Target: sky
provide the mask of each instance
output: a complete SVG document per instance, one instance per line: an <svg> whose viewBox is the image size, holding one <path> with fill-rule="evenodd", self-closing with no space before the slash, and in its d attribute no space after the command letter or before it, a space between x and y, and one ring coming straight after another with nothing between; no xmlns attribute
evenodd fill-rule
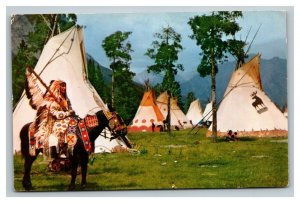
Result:
<svg viewBox="0 0 300 203"><path fill-rule="evenodd" d="M132 33L129 38L133 50L132 57L131 70L137 74L143 71L154 62L144 55L147 49L151 47L151 43L155 40L153 34L161 31L163 27L169 26L173 27L176 32L181 34L184 50L180 52L178 62L183 64L185 70L191 70L196 68L200 60L200 48L196 46L196 42L189 37L192 33L190 27L187 23L191 17L204 14L203 12L159 12L151 13L123 13L77 14L78 19L77 24L85 26L84 35L86 51L96 59L102 66L109 67L110 62L105 53L101 45L103 40L108 36L117 31L131 31ZM237 21L243 29L235 36L244 40L251 27L251 29L247 42L251 41L260 25L262 25L250 49L250 53L262 53L262 57L268 59L276 56L282 58L286 58L286 13L279 11L243 11L243 17Z"/></svg>

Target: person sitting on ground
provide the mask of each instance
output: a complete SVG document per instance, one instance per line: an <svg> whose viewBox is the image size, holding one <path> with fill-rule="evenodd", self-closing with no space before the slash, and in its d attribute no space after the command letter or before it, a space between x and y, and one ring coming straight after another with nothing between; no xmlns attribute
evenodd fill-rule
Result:
<svg viewBox="0 0 300 203"><path fill-rule="evenodd" d="M225 136L225 141L233 141L234 137L233 132L232 134L232 130L229 130L226 137Z"/></svg>
<svg viewBox="0 0 300 203"><path fill-rule="evenodd" d="M234 132L234 134L232 136L233 141L239 141L239 138L237 136L237 132Z"/></svg>

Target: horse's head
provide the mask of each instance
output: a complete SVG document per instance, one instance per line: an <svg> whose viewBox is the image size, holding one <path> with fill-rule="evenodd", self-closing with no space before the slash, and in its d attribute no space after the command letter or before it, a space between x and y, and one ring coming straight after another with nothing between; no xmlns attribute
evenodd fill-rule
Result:
<svg viewBox="0 0 300 203"><path fill-rule="evenodd" d="M127 127L124 121L120 115L117 112L113 111L115 112L110 112L112 116L111 118L110 116L109 122L108 124L110 129L114 135L118 137L119 136L126 136L127 132Z"/></svg>
<svg viewBox="0 0 300 203"><path fill-rule="evenodd" d="M123 137L127 135L127 127L120 115L115 111L110 111L104 110L102 111L98 111L96 114L97 120L97 125L101 125L104 127L108 127L112 134L113 134L114 138L116 138L120 136Z"/></svg>
<svg viewBox="0 0 300 203"><path fill-rule="evenodd" d="M127 146L127 147L131 148L131 144L130 143L127 139L126 137L127 133L127 127L120 115L115 111L103 110L96 112L96 122L93 117L91 122L92 124L90 127L89 134L91 140L91 135L95 140L106 126L110 131L112 135L111 140L120 137L124 141ZM86 120L87 116L85 119Z"/></svg>

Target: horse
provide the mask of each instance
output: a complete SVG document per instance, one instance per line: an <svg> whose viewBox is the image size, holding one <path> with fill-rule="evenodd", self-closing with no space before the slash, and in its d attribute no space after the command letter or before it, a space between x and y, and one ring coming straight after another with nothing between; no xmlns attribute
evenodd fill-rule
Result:
<svg viewBox="0 0 300 203"><path fill-rule="evenodd" d="M122 138L128 148L132 147L130 143L126 137L127 132L127 128L122 118L115 112L103 111L101 110L95 114L98 120L98 125L92 128L87 128L88 135L93 149L94 149L94 142L106 126L108 127L112 134L114 139L118 137ZM87 168L89 157L89 153L85 148L84 143L81 137L80 132L77 125L76 135L77 139L75 146L74 144L73 152L69 156L71 164L71 181L69 186L69 190L75 190L75 182L77 174L77 169L80 163L82 176L81 179L81 186L83 190L87 185L86 177L87 173ZM31 123L26 123L23 127L20 132L21 146L21 152L24 159L24 174L22 182L24 189L28 191L33 189L31 181L30 173L32 164L36 159L39 153L42 153L43 149L37 149L34 157L29 152L29 138L28 133L29 127ZM107 112L111 115L108 120ZM79 120L81 119L77 116L74 117Z"/></svg>

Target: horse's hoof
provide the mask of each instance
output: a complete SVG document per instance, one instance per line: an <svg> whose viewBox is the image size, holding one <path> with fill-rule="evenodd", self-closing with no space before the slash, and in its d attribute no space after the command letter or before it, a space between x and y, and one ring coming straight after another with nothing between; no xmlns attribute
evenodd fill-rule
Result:
<svg viewBox="0 0 300 203"><path fill-rule="evenodd" d="M32 184L29 182L30 183L25 183L23 182L22 184L24 189L27 191L33 190Z"/></svg>
<svg viewBox="0 0 300 203"><path fill-rule="evenodd" d="M81 189L85 189L87 186L87 184L86 183L82 184L84 183L81 184Z"/></svg>
<svg viewBox="0 0 300 203"><path fill-rule="evenodd" d="M69 191L71 191L75 190L75 185L69 185Z"/></svg>
<svg viewBox="0 0 300 203"><path fill-rule="evenodd" d="M33 185L29 185L27 186L23 186L26 191L30 191L34 189L32 186Z"/></svg>

